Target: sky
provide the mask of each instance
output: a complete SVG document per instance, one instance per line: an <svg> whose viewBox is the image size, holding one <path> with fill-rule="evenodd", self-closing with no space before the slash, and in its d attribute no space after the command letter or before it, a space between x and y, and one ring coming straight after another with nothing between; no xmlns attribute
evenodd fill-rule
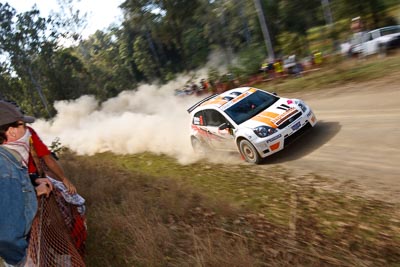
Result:
<svg viewBox="0 0 400 267"><path fill-rule="evenodd" d="M88 26L86 28L82 33L83 37L85 38L92 34L97 30L105 30L110 24L117 23L122 20L122 11L118 7L124 0L107 0L103 1L95 0L74 0L74 7L77 11L79 9L83 13L87 13ZM58 5L57 0L1 0L2 4L8 2L12 7L16 9L18 13L27 11L32 9L33 5L36 4L42 16L45 17L49 15L51 11L58 11Z"/></svg>

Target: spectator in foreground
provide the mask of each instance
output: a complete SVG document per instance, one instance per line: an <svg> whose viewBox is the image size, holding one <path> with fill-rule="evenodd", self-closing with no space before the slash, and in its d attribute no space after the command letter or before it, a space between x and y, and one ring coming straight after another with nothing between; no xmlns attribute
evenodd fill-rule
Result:
<svg viewBox="0 0 400 267"><path fill-rule="evenodd" d="M23 266L26 259L29 232L38 207L37 196L48 196L51 191L50 185L45 180L37 180L38 184L35 188L32 184L28 175L27 166L29 155L29 142L30 134L26 127L26 123L30 123L34 121L34 117L25 116L13 105L4 101L0 101L0 209L2 213L0 217L0 257L4 259L7 265L5 266Z"/></svg>
<svg viewBox="0 0 400 267"><path fill-rule="evenodd" d="M66 176L61 166L53 154L43 142L33 128L26 126L26 127L30 134L30 147L28 163L28 169L29 175L34 186L38 181L46 181L51 187L53 189L52 185L50 185L50 181L46 178L47 175L60 181L66 186L68 194L76 194L77 190L75 186ZM15 102L5 102L10 103L13 105L19 110L21 114L25 114ZM0 101L1 104L5 101ZM30 121L33 122L34 118Z"/></svg>

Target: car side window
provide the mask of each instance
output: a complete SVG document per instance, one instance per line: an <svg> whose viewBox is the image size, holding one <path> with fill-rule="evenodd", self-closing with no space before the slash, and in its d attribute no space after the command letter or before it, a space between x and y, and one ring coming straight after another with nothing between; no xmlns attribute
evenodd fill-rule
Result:
<svg viewBox="0 0 400 267"><path fill-rule="evenodd" d="M373 40L372 34L368 32L369 33L365 33L362 38L362 42L365 42Z"/></svg>
<svg viewBox="0 0 400 267"><path fill-rule="evenodd" d="M380 31L377 31L373 32L370 34L371 36L370 40L372 40L380 37L381 36L381 32Z"/></svg>
<svg viewBox="0 0 400 267"><path fill-rule="evenodd" d="M205 122L207 126L213 126L217 127L224 123L224 122L228 122L227 121L223 115L217 111L215 110L210 109L204 111L205 121Z"/></svg>
<svg viewBox="0 0 400 267"><path fill-rule="evenodd" d="M203 111L200 111L196 113L193 117L193 119L192 124L196 125L200 125L200 126L204 125L204 122Z"/></svg>

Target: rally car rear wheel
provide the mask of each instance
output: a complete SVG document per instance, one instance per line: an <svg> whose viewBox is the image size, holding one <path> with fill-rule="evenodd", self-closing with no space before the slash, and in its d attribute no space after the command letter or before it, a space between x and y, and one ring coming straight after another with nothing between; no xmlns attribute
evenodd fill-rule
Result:
<svg viewBox="0 0 400 267"><path fill-rule="evenodd" d="M244 139L239 142L239 148L242 155L247 162L256 164L260 163L262 159L257 151L253 145L248 140Z"/></svg>
<svg viewBox="0 0 400 267"><path fill-rule="evenodd" d="M192 137L191 140L192 147L195 152L195 153L200 154L204 154L208 151L208 147L207 144L206 144L197 138L196 137Z"/></svg>

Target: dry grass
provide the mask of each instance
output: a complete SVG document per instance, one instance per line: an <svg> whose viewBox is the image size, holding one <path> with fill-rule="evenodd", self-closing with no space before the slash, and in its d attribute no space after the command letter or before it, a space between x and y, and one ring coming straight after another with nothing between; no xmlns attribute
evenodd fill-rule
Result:
<svg viewBox="0 0 400 267"><path fill-rule="evenodd" d="M271 212L256 205L236 205L243 201L229 198L228 192L235 186L231 184L225 184L225 190L210 193L205 184L215 180L224 175L219 168L199 165L181 166L167 157L147 154L127 157L105 154L92 157L63 156L63 166L76 183L82 195L87 199L89 232L87 266L100 266L400 266L399 208L390 204L324 191L314 186L319 177L303 180L299 183L286 178L285 183L290 185L282 193L286 198L288 224L275 223ZM241 177L250 170L243 167L235 170L235 177ZM212 171L219 172L208 180L200 175ZM253 187L240 183L250 194ZM149 160L153 162L151 170L147 169ZM204 188L196 182L197 177L202 181ZM133 162L134 170L129 166L129 162ZM162 171L166 163L170 167ZM252 174L257 181L257 172ZM275 194L266 190L265 194ZM253 201L259 197L255 195Z"/></svg>
<svg viewBox="0 0 400 267"><path fill-rule="evenodd" d="M80 190L87 200L88 210L88 224L89 232L87 266L216 266L222 264L237 266L245 266L258 260L252 256L245 238L239 235L227 234L219 229L224 221L229 221L233 214L229 208L223 205L219 208L225 212L216 219L214 214L205 208L203 197L169 179L160 179L156 180L142 175L125 172L110 166L105 167L104 163L93 162L89 160L81 159L77 161L67 160L64 165L69 174L74 177Z"/></svg>

